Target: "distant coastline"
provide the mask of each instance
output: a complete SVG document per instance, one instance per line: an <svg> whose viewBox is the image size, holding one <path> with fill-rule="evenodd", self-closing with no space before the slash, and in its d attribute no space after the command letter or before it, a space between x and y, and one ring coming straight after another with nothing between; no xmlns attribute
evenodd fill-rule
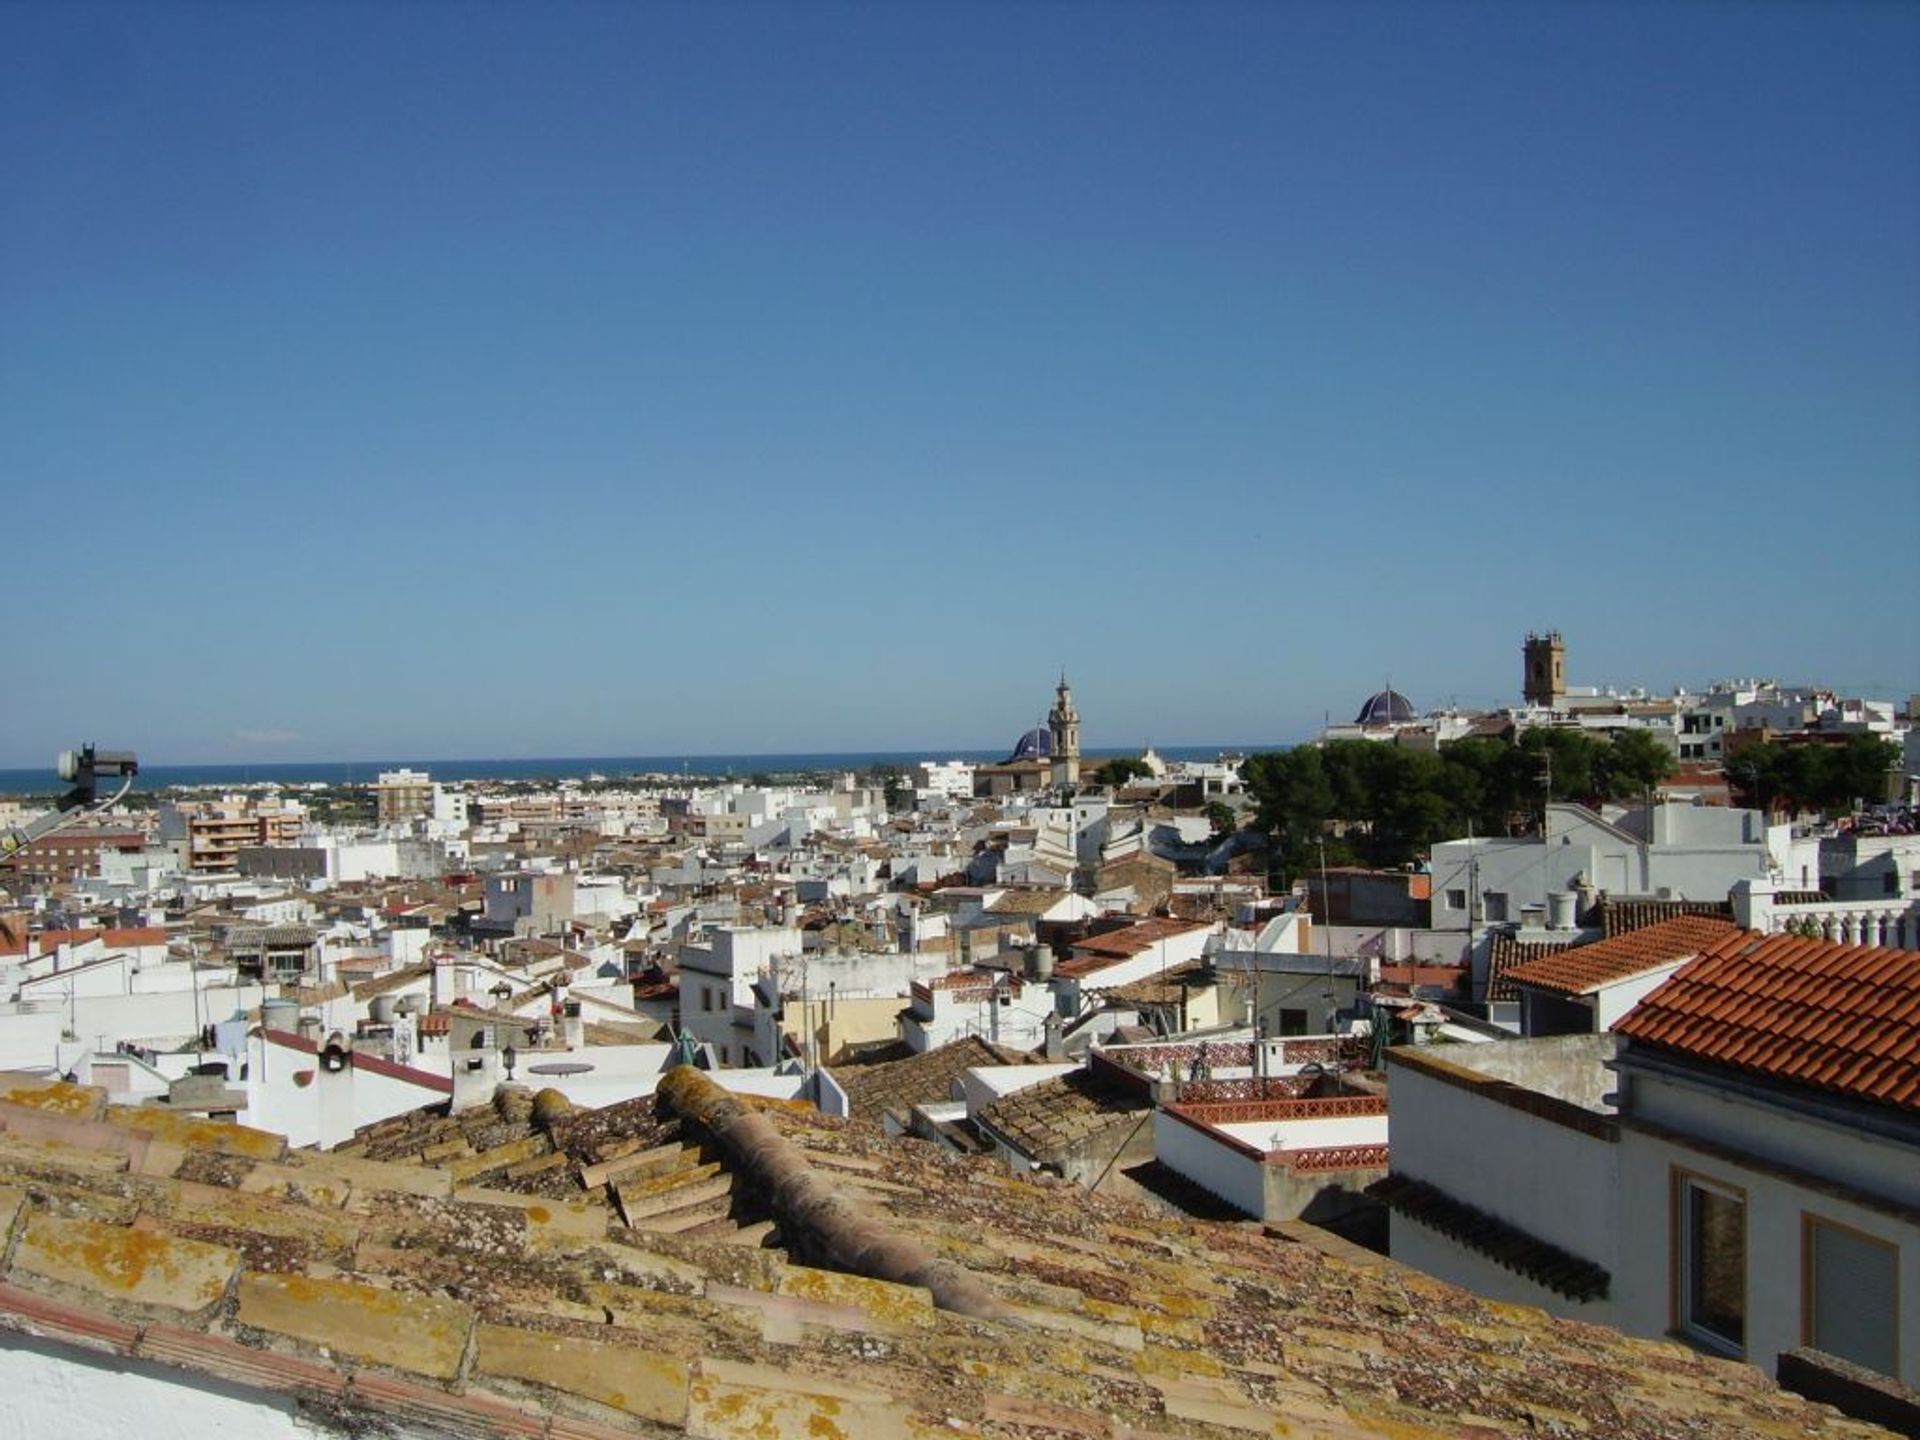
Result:
<svg viewBox="0 0 1920 1440"><path fill-rule="evenodd" d="M707 781L840 770L862 770L885 764L907 765L925 761L962 760L978 763L1004 760L1004 750L917 750L749 754L570 757L507 759L434 759L186 765L153 765L142 769L136 788L149 791L178 787L268 784L287 786L371 784L381 771L409 768L428 772L437 781L583 780L595 775L611 781L626 777L662 775ZM61 789L50 759L45 768L0 769L0 796L49 795ZM1223 755L1289 748L1276 742L1256 745L1162 746L1156 751L1167 760L1213 760ZM1096 748L1085 751L1087 761L1140 754L1138 748Z"/></svg>

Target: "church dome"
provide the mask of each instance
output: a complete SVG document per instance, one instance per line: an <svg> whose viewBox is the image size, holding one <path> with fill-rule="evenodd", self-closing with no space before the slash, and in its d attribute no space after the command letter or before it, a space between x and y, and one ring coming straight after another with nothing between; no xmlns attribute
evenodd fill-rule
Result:
<svg viewBox="0 0 1920 1440"><path fill-rule="evenodd" d="M1010 758L1015 761L1051 757L1053 752L1053 740L1051 732L1046 727L1036 727L1020 737Z"/></svg>
<svg viewBox="0 0 1920 1440"><path fill-rule="evenodd" d="M1361 726L1378 726L1413 723L1418 717L1410 701L1404 696L1389 688L1370 696L1362 706L1355 723Z"/></svg>

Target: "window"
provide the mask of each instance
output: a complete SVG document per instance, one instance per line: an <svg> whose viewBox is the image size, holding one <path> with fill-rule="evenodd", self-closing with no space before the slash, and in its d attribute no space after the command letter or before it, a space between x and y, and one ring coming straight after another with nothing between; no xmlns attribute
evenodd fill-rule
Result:
<svg viewBox="0 0 1920 1440"><path fill-rule="evenodd" d="M1490 890L1483 893L1483 918L1490 923L1505 922L1508 918L1508 895L1504 892Z"/></svg>
<svg viewBox="0 0 1920 1440"><path fill-rule="evenodd" d="M1895 1375L1897 1367L1897 1247L1830 1221L1806 1215L1803 1221L1803 1340L1807 1345L1882 1374Z"/></svg>
<svg viewBox="0 0 1920 1440"><path fill-rule="evenodd" d="M1676 1263L1676 1328L1713 1348L1736 1354L1745 1350L1745 1195L1735 1188L1675 1172Z"/></svg>
<svg viewBox="0 0 1920 1440"><path fill-rule="evenodd" d="M1445 905L1448 910L1465 910L1467 903L1467 895L1465 889L1448 889L1445 893Z"/></svg>

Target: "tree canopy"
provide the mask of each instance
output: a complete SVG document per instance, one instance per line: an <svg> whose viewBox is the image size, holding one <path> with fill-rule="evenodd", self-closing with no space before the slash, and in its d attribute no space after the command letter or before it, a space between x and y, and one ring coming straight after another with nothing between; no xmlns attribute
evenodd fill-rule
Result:
<svg viewBox="0 0 1920 1440"><path fill-rule="evenodd" d="M1435 843L1468 833L1506 835L1532 831L1547 799L1590 802L1641 796L1672 770L1673 758L1654 735L1626 728L1607 736L1584 730L1537 728L1525 731L1516 742L1469 737L1429 751L1370 741L1351 740L1251 756L1242 766L1242 777L1256 805L1255 823L1271 837L1279 864L1290 876L1305 867L1324 841L1329 862L1390 866L1408 863Z"/></svg>
<svg viewBox="0 0 1920 1440"><path fill-rule="evenodd" d="M1106 760L1090 777L1098 783L1116 787L1133 778L1151 778L1152 769L1142 758L1121 756Z"/></svg>
<svg viewBox="0 0 1920 1440"><path fill-rule="evenodd" d="M1900 752L1893 743L1869 734L1852 734L1839 744L1756 742L1741 747L1725 762L1728 775L1743 803L1762 809L1832 813L1848 811L1857 803L1875 803L1887 799L1890 770L1899 762Z"/></svg>

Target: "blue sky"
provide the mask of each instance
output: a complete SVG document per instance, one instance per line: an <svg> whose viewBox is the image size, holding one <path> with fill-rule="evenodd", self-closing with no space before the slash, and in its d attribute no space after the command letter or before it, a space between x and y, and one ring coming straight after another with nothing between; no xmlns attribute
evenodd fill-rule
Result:
<svg viewBox="0 0 1920 1440"><path fill-rule="evenodd" d="M0 469L14 644L0 764L35 765L87 737L163 762L424 755L642 754L998 745L1038 718L1065 663L1093 746L1296 739L1389 679L1421 705L1515 699L1524 631L1560 627L1573 681L1663 687L1755 673L1903 696L1920 681L1920 7L1908 5L224 5L0 6Z"/></svg>

